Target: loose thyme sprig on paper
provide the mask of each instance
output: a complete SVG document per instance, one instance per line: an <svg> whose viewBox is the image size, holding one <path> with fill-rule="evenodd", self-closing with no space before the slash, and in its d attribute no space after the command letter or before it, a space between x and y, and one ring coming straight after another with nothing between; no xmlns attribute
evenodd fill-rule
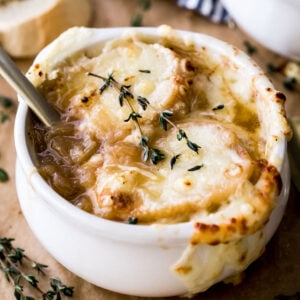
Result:
<svg viewBox="0 0 300 300"><path fill-rule="evenodd" d="M132 100L136 99L137 103L141 106L144 111L150 106L156 112L158 111L150 104L149 100L144 97L140 96L135 97L130 90L130 85L123 85L116 81L112 73L106 77L93 73L89 72L88 75L104 80L104 84L100 87L99 92L101 95L107 88L112 87L116 88L119 92L119 103L122 108L125 101L131 111L128 117L123 122L128 122L131 120L135 122L140 133L141 139L139 144L143 150L142 157L145 162L150 158L151 162L154 164L156 164L165 158L164 154L161 150L154 148L149 147L149 139L143 132L139 120L143 117L139 113L135 111L129 100L132 99ZM168 130L168 124L177 130L177 140L180 141L183 139L185 140L188 147L193 151L197 153L201 147L197 144L191 141L184 130L180 128L174 123L169 119L173 114L173 112L169 110L165 110L159 113L159 123L162 128L166 131ZM180 155L179 153L171 158L170 165L172 170Z"/></svg>
<svg viewBox="0 0 300 300"><path fill-rule="evenodd" d="M24 267L31 265L31 269L37 273L37 276L42 275L46 276L45 270L48 266L43 264L33 261L26 255L24 250L20 248L15 248L11 243L15 240L11 238L0 238L0 268L6 279L14 288L14 295L16 300L34 300L35 298L25 294L24 290L25 286L33 288L40 293L43 300L60 300L63 296L72 297L74 288L63 284L58 278L50 278L50 289L47 291L43 291L39 286L39 281L35 275L24 273Z"/></svg>

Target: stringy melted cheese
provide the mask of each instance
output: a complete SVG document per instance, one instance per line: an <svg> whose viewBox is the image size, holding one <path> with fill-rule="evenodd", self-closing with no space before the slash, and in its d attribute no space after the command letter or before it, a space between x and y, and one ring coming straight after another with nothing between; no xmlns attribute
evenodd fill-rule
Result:
<svg viewBox="0 0 300 300"><path fill-rule="evenodd" d="M268 156L277 140L265 113L275 120L281 131L288 135L289 131L282 106L282 94L267 88L262 94L258 92L255 80L237 64L224 55L210 55L204 47L197 49L193 46L165 38L160 43L134 36L105 43L99 52L80 52L54 67L50 65L51 60L39 61L31 69L28 75L41 91L61 112L64 120L75 125L75 130L61 124L46 133L37 126L34 130L38 141L40 172L55 189L76 205L101 217L126 223L129 218L137 218L139 224L174 223L194 220L195 231L184 254L173 267L173 271L184 281L191 293L202 291L230 274L243 270L262 253L265 245L262 230L276 202L276 198L280 189L280 177L276 167L270 164ZM166 158L156 165L142 161L141 133L136 123L132 121L125 122L131 112L129 105L120 106L119 99L120 91L113 84L99 94L99 88L105 83L102 79L87 75L89 72L106 77L111 73L120 86L125 84L134 96L134 100L127 98L133 110L140 114L139 125L150 146L161 150ZM169 110L174 113L170 118L177 128L168 125L168 131L163 130L158 121L160 111ZM179 128L185 131L189 140L200 146L197 152L189 148L185 139L179 141L177 137ZM137 102L137 96L145 97L150 103L145 111ZM204 247L210 248L206 259L201 261L197 248L201 252ZM170 161L178 154L176 162L171 166Z"/></svg>

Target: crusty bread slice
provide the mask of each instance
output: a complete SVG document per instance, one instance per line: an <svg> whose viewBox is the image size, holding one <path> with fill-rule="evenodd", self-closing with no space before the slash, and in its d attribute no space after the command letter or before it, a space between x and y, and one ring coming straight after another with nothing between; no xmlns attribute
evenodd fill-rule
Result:
<svg viewBox="0 0 300 300"><path fill-rule="evenodd" d="M70 27L75 26L87 26L91 18L91 8L89 0L27 0L25 1L12 1L0 6L0 42L2 46L11 56L18 57L28 57L33 56L61 33Z"/></svg>

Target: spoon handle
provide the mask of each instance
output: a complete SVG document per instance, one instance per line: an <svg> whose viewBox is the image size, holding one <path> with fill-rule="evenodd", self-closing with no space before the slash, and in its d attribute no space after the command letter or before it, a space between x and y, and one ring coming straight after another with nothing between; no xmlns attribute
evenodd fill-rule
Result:
<svg viewBox="0 0 300 300"><path fill-rule="evenodd" d="M56 123L60 120L58 112L54 110L54 109L44 98L37 90L32 84L23 74L5 51L0 46L0 74L22 98L32 110L41 121L48 127Z"/></svg>

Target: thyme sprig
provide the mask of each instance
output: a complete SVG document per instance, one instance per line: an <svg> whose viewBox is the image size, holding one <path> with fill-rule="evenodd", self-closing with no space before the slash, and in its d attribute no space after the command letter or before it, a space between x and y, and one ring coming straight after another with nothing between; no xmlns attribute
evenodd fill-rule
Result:
<svg viewBox="0 0 300 300"><path fill-rule="evenodd" d="M177 140L180 141L184 139L186 142L187 147L198 154L198 150L201 149L201 146L191 141L188 137L185 131L181 128L180 128L168 118L173 115L173 112L169 111L170 110L166 110L162 112L161 111L159 120L162 128L165 130L167 130L167 123L168 123L177 130Z"/></svg>
<svg viewBox="0 0 300 300"><path fill-rule="evenodd" d="M177 130L177 140L180 141L184 138L188 147L195 152L198 153L198 150L202 147L197 144L191 141L188 137L185 131L177 126L176 124L169 119L172 115L173 117L173 112L169 110L165 110L161 112L158 112L150 103L146 98L139 96L137 98L138 103L139 103L143 110L146 110L148 106L153 110L158 113L159 113L159 123L162 128L166 131L168 130L168 124ZM173 167L177 160L179 156L174 160L173 161L171 165Z"/></svg>
<svg viewBox="0 0 300 300"><path fill-rule="evenodd" d="M39 279L34 275L25 273L23 270L29 264L32 270L36 271L37 275L42 275L46 276L45 270L48 266L43 264L33 261L27 256L25 254L25 250L19 248L15 248L11 243L15 240L11 238L0 238L0 269L6 279L14 288L14 296L16 300L34 300L33 296L26 295L24 291L25 286L33 288L41 294L43 300L60 300L63 296L72 297L73 293L73 287L64 285L58 278L50 278L50 289L47 291L43 291L39 286Z"/></svg>
<svg viewBox="0 0 300 300"><path fill-rule="evenodd" d="M143 116L137 112L136 112L130 101L135 99L144 111L149 107L153 110L159 114L159 123L163 130L168 131L168 124L177 130L177 140L180 141L184 139L186 142L187 147L198 154L198 150L202 147L197 144L191 141L184 130L180 128L173 122L169 118L173 116L173 112L169 110L165 110L161 112L157 111L155 107L153 107L147 98L140 96L135 97L130 90L131 85L123 85L116 81L112 72L106 77L93 73L89 72L88 75L101 79L105 82L99 89L99 93L102 94L107 88L111 87L115 87L119 92L119 104L122 108L125 102L130 109L130 113L128 117L123 121L125 122L134 121L140 133L141 137L139 144L143 148L142 154L142 158L145 163L149 159L155 165L166 157L161 150L154 148L149 147L149 141L148 137L144 134L139 121ZM172 170L176 162L180 155L179 154L171 158L170 165Z"/></svg>
<svg viewBox="0 0 300 300"><path fill-rule="evenodd" d="M149 147L149 141L148 137L144 134L140 124L139 119L143 117L138 112L137 113L129 100L135 98L131 91L129 85L123 85L117 82L114 78L112 72L108 77L104 77L100 75L91 72L87 75L102 79L105 83L99 88L100 95L109 87L115 87L119 92L119 104L122 108L125 102L131 111L128 117L123 122L129 122L130 120L134 121L140 133L141 138L139 144L142 149L142 158L145 162L149 160L155 165L157 164L165 158L165 156L161 150L155 148ZM138 96L137 101L141 106L145 111L149 102L146 98L145 98Z"/></svg>

